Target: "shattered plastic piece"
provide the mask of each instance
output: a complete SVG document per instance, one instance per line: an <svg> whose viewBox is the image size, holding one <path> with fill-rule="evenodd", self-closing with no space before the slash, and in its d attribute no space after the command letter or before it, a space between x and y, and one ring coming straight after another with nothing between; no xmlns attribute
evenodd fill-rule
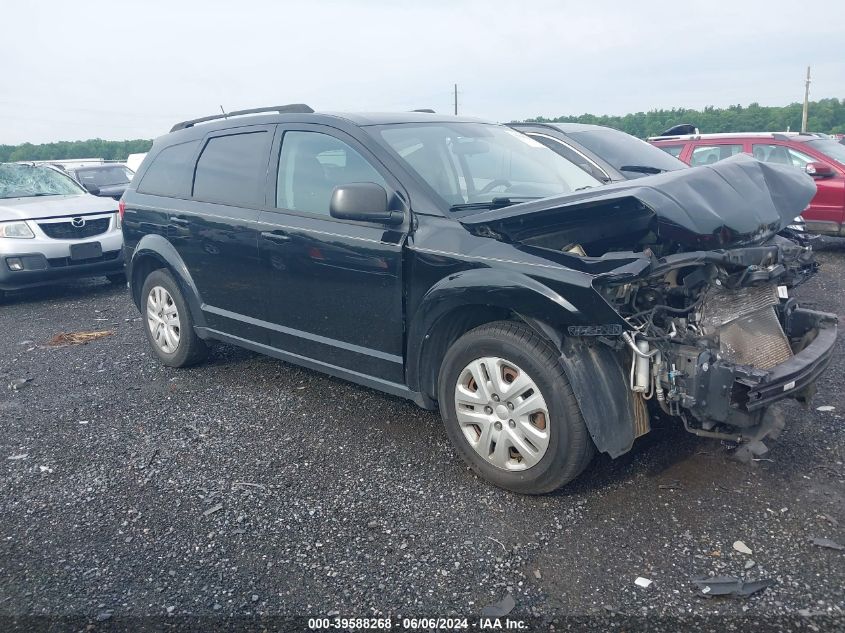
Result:
<svg viewBox="0 0 845 633"><path fill-rule="evenodd" d="M53 473L53 469L47 466L40 465L39 468L42 473L46 472L49 473Z"/></svg>
<svg viewBox="0 0 845 633"><path fill-rule="evenodd" d="M814 545L839 551L845 550L845 546L834 541L826 538L813 538L811 542Z"/></svg>
<svg viewBox="0 0 845 633"><path fill-rule="evenodd" d="M6 459L11 460L20 460L28 458L28 454L26 453L21 453L23 454L18 454L10 456Z"/></svg>
<svg viewBox="0 0 845 633"><path fill-rule="evenodd" d="M747 570L752 568L756 563L754 560L749 559L745 564L744 567Z"/></svg>
<svg viewBox="0 0 845 633"><path fill-rule="evenodd" d="M507 593L500 601L491 604L484 607L481 612L481 617L503 617L508 615L512 611L515 606L515 601L511 593Z"/></svg>
<svg viewBox="0 0 845 633"><path fill-rule="evenodd" d="M18 379L14 379L9 382L8 388L13 390L18 391L24 388L27 384L33 380L33 378L20 378Z"/></svg>
<svg viewBox="0 0 845 633"><path fill-rule="evenodd" d="M652 583L653 581L649 579L642 577L637 577L635 581L636 585L644 588L648 588Z"/></svg>
<svg viewBox="0 0 845 633"><path fill-rule="evenodd" d="M208 516L222 509L223 509L223 504L218 504L209 508L203 512L203 516Z"/></svg>
<svg viewBox="0 0 845 633"><path fill-rule="evenodd" d="M695 579L692 580L701 590L704 595L711 596L720 596L729 595L745 597L774 585L776 581L772 579L765 579L749 582L744 582L740 579L732 576L718 576Z"/></svg>
<svg viewBox="0 0 845 633"><path fill-rule="evenodd" d="M836 407L828 405L823 405L825 406L820 406L815 409L818 411L823 412L827 412L834 411Z"/></svg>
<svg viewBox="0 0 845 633"><path fill-rule="evenodd" d="M539 570L535 570L534 573L535 578L539 580L542 578L541 572Z"/></svg>
<svg viewBox="0 0 845 633"><path fill-rule="evenodd" d="M733 543L733 549L741 553L748 555L752 555L752 550L750 550L744 542L738 540Z"/></svg>

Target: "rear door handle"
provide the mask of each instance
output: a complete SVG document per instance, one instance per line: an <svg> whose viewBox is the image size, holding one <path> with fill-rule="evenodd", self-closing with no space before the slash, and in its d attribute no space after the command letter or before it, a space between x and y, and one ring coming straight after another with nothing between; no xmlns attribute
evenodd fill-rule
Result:
<svg viewBox="0 0 845 633"><path fill-rule="evenodd" d="M290 241L291 237L281 232L262 232L261 237L270 241L277 242L281 243Z"/></svg>

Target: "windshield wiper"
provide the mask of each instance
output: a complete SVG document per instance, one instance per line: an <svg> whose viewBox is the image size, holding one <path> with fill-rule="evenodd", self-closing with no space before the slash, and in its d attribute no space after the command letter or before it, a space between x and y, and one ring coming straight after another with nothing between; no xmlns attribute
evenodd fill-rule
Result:
<svg viewBox="0 0 845 633"><path fill-rule="evenodd" d="M666 170L650 166L636 165L629 165L618 168L622 171L626 171L649 174L657 174L662 173Z"/></svg>
<svg viewBox="0 0 845 633"><path fill-rule="evenodd" d="M455 204L450 206L450 211L455 211L475 209L497 209L531 200L540 199L540 196L512 196L510 197L496 197L491 200L492 201Z"/></svg>

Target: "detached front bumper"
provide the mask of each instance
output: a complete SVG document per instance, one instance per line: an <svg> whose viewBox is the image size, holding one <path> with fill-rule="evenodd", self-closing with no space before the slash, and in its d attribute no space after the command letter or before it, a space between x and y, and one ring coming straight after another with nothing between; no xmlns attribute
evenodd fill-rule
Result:
<svg viewBox="0 0 845 633"><path fill-rule="evenodd" d="M767 407L781 400L790 398L806 403L815 392L815 382L831 361L838 332L836 315L797 308L793 310L786 319L784 330L795 353L788 360L767 370L733 363L718 358L710 352L698 350L693 354L680 354L677 360L679 368L684 366L683 375L677 379L685 391L680 406L699 421L702 429L708 430L720 425L744 429L757 426Z"/></svg>

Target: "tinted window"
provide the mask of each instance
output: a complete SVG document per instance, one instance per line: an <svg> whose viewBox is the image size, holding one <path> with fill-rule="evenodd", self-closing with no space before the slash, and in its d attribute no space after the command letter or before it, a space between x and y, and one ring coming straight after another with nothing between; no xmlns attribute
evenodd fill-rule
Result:
<svg viewBox="0 0 845 633"><path fill-rule="evenodd" d="M742 152L743 148L743 144L721 144L717 145L702 145L694 148L690 162L691 166L698 166L711 164Z"/></svg>
<svg viewBox="0 0 845 633"><path fill-rule="evenodd" d="M667 155L648 143L626 133L608 128L583 131L567 132L568 136L621 171L628 171L624 167L643 167L652 168L664 171L670 171L687 168L684 164Z"/></svg>
<svg viewBox="0 0 845 633"><path fill-rule="evenodd" d="M525 132L530 136L547 147L575 164L584 171L594 177L600 180L610 180L609 176L591 162L584 156L559 140L545 135Z"/></svg>
<svg viewBox="0 0 845 633"><path fill-rule="evenodd" d="M685 145L659 145L658 148L676 158L680 158L679 157Z"/></svg>
<svg viewBox="0 0 845 633"><path fill-rule="evenodd" d="M260 206L264 204L264 190L271 137L267 131L259 131L225 136L213 137L207 143L198 160L194 180L193 196L197 199L239 206Z"/></svg>
<svg viewBox="0 0 845 633"><path fill-rule="evenodd" d="M199 144L198 140L171 146L164 149L155 156L152 163L147 170L137 188L138 192L142 193L174 197L183 197L188 195L190 184L190 174L193 166L192 162L193 156Z"/></svg>
<svg viewBox="0 0 845 633"><path fill-rule="evenodd" d="M842 165L845 165L845 144L839 143L833 140L822 139L809 141L807 144L814 149L822 153L836 161Z"/></svg>
<svg viewBox="0 0 845 633"><path fill-rule="evenodd" d="M323 133L294 131L285 133L283 138L277 180L276 207L328 216L331 197L335 187L349 183L372 182L387 188L385 181L375 168L354 149L341 140Z"/></svg>
<svg viewBox="0 0 845 633"><path fill-rule="evenodd" d="M131 181L133 173L126 167L119 165L111 165L102 167L82 170L76 172L77 179L84 184L93 184L99 187L112 185L125 184Z"/></svg>

